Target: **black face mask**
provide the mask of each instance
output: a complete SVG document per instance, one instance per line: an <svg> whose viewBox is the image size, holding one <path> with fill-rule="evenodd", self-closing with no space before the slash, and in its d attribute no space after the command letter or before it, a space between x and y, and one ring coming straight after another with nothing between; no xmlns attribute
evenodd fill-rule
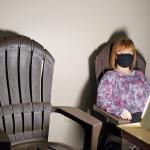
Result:
<svg viewBox="0 0 150 150"><path fill-rule="evenodd" d="M133 61L133 55L129 54L117 54L117 64L122 67L125 68L130 67Z"/></svg>

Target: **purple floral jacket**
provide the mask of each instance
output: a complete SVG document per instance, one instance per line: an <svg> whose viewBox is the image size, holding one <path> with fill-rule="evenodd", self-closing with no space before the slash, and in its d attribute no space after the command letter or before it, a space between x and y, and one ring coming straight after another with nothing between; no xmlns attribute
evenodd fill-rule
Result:
<svg viewBox="0 0 150 150"><path fill-rule="evenodd" d="M150 93L150 85L146 79L145 78L142 72L138 70L134 70L130 75L125 75L113 70L114 71L107 71L102 78L98 86L97 93L97 100L96 104L99 108L100 107L110 113L113 114L118 117L120 116L124 109L126 109L132 114L136 112L142 112L144 108L146 102Z"/></svg>

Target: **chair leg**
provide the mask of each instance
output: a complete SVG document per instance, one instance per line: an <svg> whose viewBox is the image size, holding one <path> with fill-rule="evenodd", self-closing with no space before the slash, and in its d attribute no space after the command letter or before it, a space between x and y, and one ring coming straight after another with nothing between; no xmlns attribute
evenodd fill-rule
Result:
<svg viewBox="0 0 150 150"><path fill-rule="evenodd" d="M118 149L120 150L121 148L121 137L120 133L121 134L119 129L113 124L110 124L106 122L103 122L103 124L100 134L99 141L99 145L98 150L105 150L110 148L108 147L111 147L116 150ZM114 147L116 148L113 148Z"/></svg>
<svg viewBox="0 0 150 150"><path fill-rule="evenodd" d="M98 128L94 127L93 126L92 134L91 138L92 136L91 143L91 150L95 150L93 149L97 150L98 142L100 130L101 128L96 127Z"/></svg>
<svg viewBox="0 0 150 150"><path fill-rule="evenodd" d="M85 129L85 133L84 146L84 150L97 150L98 142L99 135L101 128L102 125L100 124L98 124L94 126L88 126L83 129Z"/></svg>
<svg viewBox="0 0 150 150"><path fill-rule="evenodd" d="M109 134L108 129L107 123L106 125L103 121L103 124L100 132L99 143L99 150L103 150L107 139Z"/></svg>

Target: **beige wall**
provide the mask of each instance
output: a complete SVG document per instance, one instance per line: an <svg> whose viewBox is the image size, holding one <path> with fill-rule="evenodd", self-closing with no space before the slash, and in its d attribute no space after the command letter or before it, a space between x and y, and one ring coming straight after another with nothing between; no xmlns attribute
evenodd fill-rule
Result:
<svg viewBox="0 0 150 150"><path fill-rule="evenodd" d="M89 97L83 94L91 90L88 84L89 76L89 58L96 49L98 47L109 39L113 33L119 30L124 30L133 40L136 46L145 58L147 63L146 75L150 82L150 16L149 18L150 10L150 0L0 0L0 30L7 30L28 36L38 41L48 49L54 57L56 61L55 66L52 95L52 103L55 105L63 105L78 106L82 103L87 104L85 97ZM70 131L71 126L62 132L63 137L59 136L63 141L68 141L72 144L78 143L80 134L76 134L76 139L68 139L68 134L73 134L77 133L76 130L68 133L66 131ZM61 123L54 124L55 128L63 127L71 123L69 120L63 119ZM52 135L52 139L57 139L58 133ZM57 116L53 117L53 122L56 122ZM86 84L88 87L86 90Z"/></svg>

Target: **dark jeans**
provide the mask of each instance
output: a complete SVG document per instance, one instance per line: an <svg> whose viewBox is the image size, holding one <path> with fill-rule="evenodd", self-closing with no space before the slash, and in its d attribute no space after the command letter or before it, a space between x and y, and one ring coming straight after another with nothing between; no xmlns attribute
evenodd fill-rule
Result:
<svg viewBox="0 0 150 150"><path fill-rule="evenodd" d="M141 120L141 118L142 112L135 112L137 113L132 114L132 118L131 123L134 123L142 121Z"/></svg>

